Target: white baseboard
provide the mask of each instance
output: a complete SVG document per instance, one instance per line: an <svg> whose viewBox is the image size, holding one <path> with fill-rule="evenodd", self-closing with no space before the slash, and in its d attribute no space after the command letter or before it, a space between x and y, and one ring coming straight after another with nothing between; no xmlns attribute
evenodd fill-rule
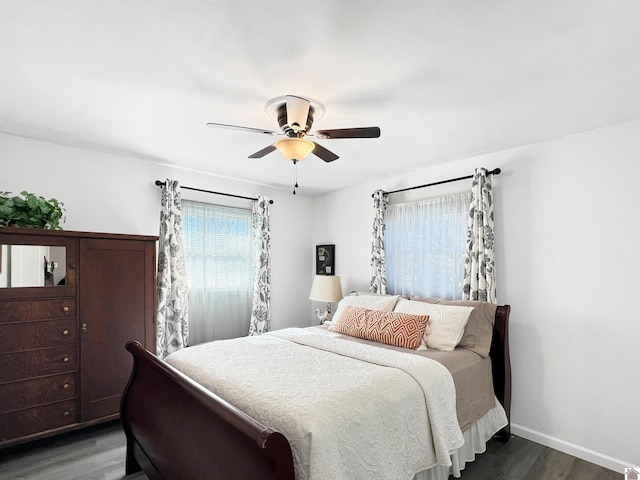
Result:
<svg viewBox="0 0 640 480"><path fill-rule="evenodd" d="M586 448L542 433L517 424L511 423L511 432L512 434L554 449L595 464L614 471L624 474L625 468L634 467L630 463Z"/></svg>

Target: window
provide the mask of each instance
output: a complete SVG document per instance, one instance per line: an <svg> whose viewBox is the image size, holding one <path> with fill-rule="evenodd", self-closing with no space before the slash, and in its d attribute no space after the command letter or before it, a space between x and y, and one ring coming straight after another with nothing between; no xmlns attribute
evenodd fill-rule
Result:
<svg viewBox="0 0 640 480"><path fill-rule="evenodd" d="M247 335L251 316L253 275L252 264L252 210L183 200L183 230L187 279L189 287L189 319L190 323L189 344L193 345L207 341L238 337Z"/></svg>
<svg viewBox="0 0 640 480"><path fill-rule="evenodd" d="M471 192L414 202L387 206L385 214L385 256L387 276L387 292L392 294L430 296L452 299L461 299L466 251L467 221Z"/></svg>

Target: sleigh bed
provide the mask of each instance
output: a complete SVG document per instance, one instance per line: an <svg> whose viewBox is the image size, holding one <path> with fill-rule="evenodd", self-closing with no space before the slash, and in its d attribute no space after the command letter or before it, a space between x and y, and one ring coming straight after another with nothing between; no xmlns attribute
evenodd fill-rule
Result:
<svg viewBox="0 0 640 480"><path fill-rule="evenodd" d="M369 368L384 375L397 374L394 362L407 357L417 370L446 367L455 385L453 396L430 401L447 410L452 408L455 422L433 423L437 413L426 414L435 440L437 431L455 428L461 433L452 443L433 442L433 456L416 467L407 466L409 454L397 461L408 471L394 478L439 479L458 476L465 463L484 450L484 443L494 435L505 441L510 437L511 374L508 339L509 305L498 306L477 302L449 302L438 299L413 299L434 305L452 304L473 307L462 339L453 351L410 352L405 348L348 336L324 326L284 330L263 335L190 347L161 361L134 341L125 346L134 358L132 375L122 398L121 419L127 440L126 473L131 474L142 469L151 480L246 479L300 480L322 478L373 478L393 460L379 459L380 453L392 449L375 437L367 438L357 431L364 422L357 416L370 409L378 421L374 429L406 450L415 450L416 440L403 438L392 411L384 398L398 397L398 403L404 394L403 382L414 373L399 372L400 377L389 377L392 385L382 388L373 386L375 394L355 392L361 388L338 386L346 374L369 380ZM486 368L494 405L487 411L478 409L480 395L463 385L481 375L458 367L460 358L469 358L479 368ZM291 381L303 386L300 402L291 400L292 393L279 398L270 386L286 383L288 373L279 367L283 364L309 372L308 381ZM242 364L242 348L236 354L236 343L242 343L251 363L260 358L261 370L249 384L226 373L226 367ZM292 419L304 423L306 405L318 407L319 414L302 427L290 425ZM367 473L348 471L355 468L344 458L351 456L366 457L358 460L372 470ZM345 429L347 437L334 436L327 426ZM480 346L483 328L489 332L485 353ZM488 312L492 314L490 325L477 325ZM418 395L423 403L432 389L427 387ZM278 365L279 377L269 378L273 365ZM370 444L374 446L371 454L360 454ZM325 397L322 376L329 379ZM271 363L281 353L285 359L280 363ZM341 388L356 396L342 397ZM414 377L407 385L425 381ZM329 383L336 384L337 392L332 392ZM249 386L259 392L242 391ZM305 364L307 351L312 359ZM214 355L208 345L216 345ZM388 356L392 364L384 364ZM412 431L413 420L407 428Z"/></svg>

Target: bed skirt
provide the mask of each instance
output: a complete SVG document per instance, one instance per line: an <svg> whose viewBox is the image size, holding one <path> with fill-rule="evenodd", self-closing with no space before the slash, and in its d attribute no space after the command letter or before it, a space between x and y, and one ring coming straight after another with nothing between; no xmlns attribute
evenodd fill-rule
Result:
<svg viewBox="0 0 640 480"><path fill-rule="evenodd" d="M465 467L466 463L474 460L476 455L485 452L486 448L486 443L501 429L507 425L507 417L503 408L496 399L496 406L490 410L471 427L463 432L464 442L463 446L451 455L452 467L436 466L418 473L413 480L447 480L451 474L456 478L460 478L461 472Z"/></svg>

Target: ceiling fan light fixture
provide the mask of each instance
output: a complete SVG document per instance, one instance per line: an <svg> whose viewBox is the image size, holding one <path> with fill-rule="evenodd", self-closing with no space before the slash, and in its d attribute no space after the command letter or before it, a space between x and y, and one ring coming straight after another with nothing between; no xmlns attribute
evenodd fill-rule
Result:
<svg viewBox="0 0 640 480"><path fill-rule="evenodd" d="M307 158L308 155L314 150L315 146L313 142L300 138L285 138L277 141L274 145L287 160L294 161L301 161Z"/></svg>

